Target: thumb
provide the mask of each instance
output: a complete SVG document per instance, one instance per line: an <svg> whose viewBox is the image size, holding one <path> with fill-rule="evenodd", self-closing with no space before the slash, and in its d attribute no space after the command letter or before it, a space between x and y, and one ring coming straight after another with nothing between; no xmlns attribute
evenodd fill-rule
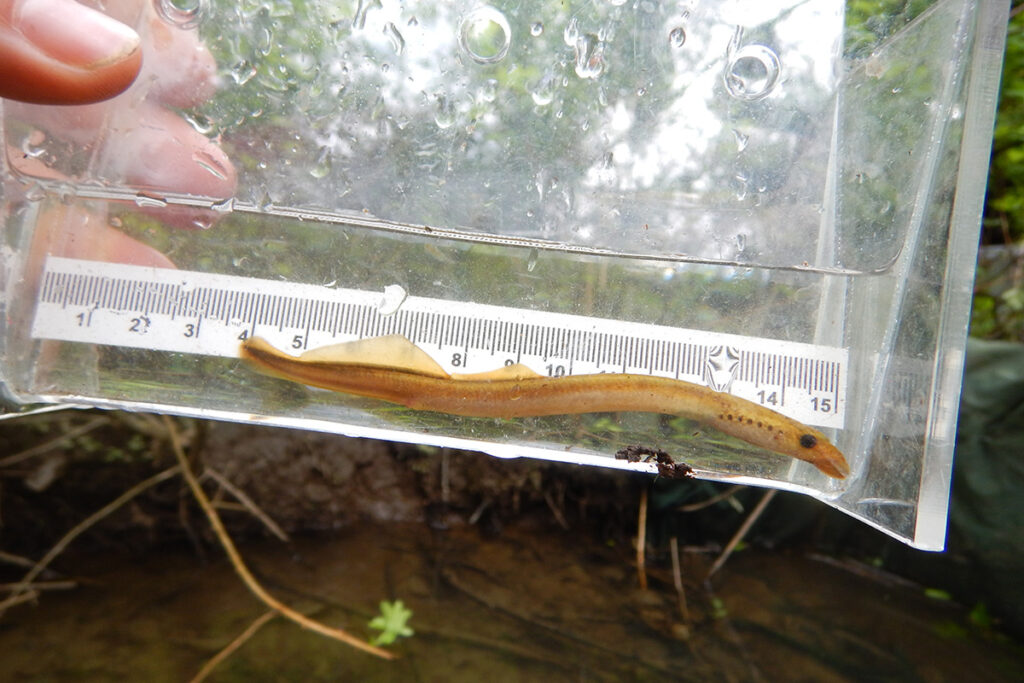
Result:
<svg viewBox="0 0 1024 683"><path fill-rule="evenodd" d="M0 91L0 96L38 104L81 104L109 99L130 86L141 66L142 54L139 37L132 29L97 11L71 0L0 0Z"/></svg>

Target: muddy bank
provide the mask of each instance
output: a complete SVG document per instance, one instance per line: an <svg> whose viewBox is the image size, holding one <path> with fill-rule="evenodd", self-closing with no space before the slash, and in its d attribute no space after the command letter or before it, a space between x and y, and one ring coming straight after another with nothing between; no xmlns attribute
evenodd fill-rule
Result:
<svg viewBox="0 0 1024 683"><path fill-rule="evenodd" d="M763 492L744 490L693 512L679 512L722 493L723 487L524 460L503 461L476 454L423 449L302 432L180 420L197 470L210 467L292 535L291 543L274 540L264 524L210 477L204 481L253 570L273 594L310 616L368 638L381 600L401 600L412 609L413 636L397 641L398 662L381 662L274 618L215 670L212 680L790 680L1013 680L1024 661L1020 650L974 611L849 555L869 549L860 526L830 515L815 502L780 494L767 517L710 581L704 581L710 566ZM236 577L179 478L153 488L85 533L55 561L47 580L74 580L78 586L11 609L0 620L0 650L5 678L58 680L187 680L265 611ZM65 433L99 418L106 420L68 446L3 469L2 550L36 558L72 526L139 480L174 463L156 422L135 416L83 413L63 417ZM635 546L640 500L649 501L645 556L648 588L640 591ZM677 591L669 543L677 538L682 595ZM52 469L47 485L33 491L44 467ZM3 565L5 580L16 580L22 571Z"/></svg>
<svg viewBox="0 0 1024 683"><path fill-rule="evenodd" d="M244 554L267 587L310 616L365 636L380 599L400 599L412 609L413 636L397 642L397 662L379 661L275 618L217 669L211 680L499 680L791 680L846 681L871 679L992 681L1015 679L1022 662L1013 649L974 632L962 608L928 598L912 587L887 586L803 555L747 551L735 556L707 588L694 581L710 564L704 552L682 553L689 621L683 619L668 567L652 566L648 591L639 591L628 548L597 545L573 533L555 530L542 521L518 520L497 537L484 538L472 527L433 531L418 523L359 524L343 531L283 544L267 541L245 545ZM48 596L38 606L19 608L0 621L0 648L9 680L186 680L264 611L220 558L205 566L188 552L164 553L143 559L115 556L78 559L75 567L84 584L72 593Z"/></svg>

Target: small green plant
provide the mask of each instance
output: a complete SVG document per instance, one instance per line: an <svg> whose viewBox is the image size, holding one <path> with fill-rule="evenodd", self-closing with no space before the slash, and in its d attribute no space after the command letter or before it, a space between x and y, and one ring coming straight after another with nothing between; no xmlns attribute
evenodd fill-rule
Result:
<svg viewBox="0 0 1024 683"><path fill-rule="evenodd" d="M412 615L412 611L406 608L400 599L393 602L384 601L380 602L380 614L372 619L369 623L370 628L381 630L381 633L370 641L374 646L384 646L392 644L399 636L408 637L414 635L414 631L406 624Z"/></svg>

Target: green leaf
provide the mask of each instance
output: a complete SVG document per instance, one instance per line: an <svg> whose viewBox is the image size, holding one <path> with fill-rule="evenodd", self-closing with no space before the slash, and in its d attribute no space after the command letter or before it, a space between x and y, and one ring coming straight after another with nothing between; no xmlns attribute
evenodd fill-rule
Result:
<svg viewBox="0 0 1024 683"><path fill-rule="evenodd" d="M406 624L412 615L412 611L406 608L401 600L392 602L384 601L380 603L381 614L373 618L369 623L370 628L377 629L383 631L370 642L375 645L379 646L392 644L399 636L408 637L414 635L414 631Z"/></svg>

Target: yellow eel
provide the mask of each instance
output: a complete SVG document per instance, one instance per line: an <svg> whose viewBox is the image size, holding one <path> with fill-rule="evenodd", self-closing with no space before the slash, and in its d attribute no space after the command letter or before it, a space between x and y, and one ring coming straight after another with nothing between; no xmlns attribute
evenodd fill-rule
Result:
<svg viewBox="0 0 1024 683"><path fill-rule="evenodd" d="M507 418L623 411L674 414L709 425L719 431L768 450L808 462L830 477L842 479L850 473L844 456L821 432L753 402L682 380L644 375L614 373L544 377L522 365L506 366L495 371L464 375L447 373L431 357L403 336L392 335L316 348L294 357L277 349L260 337L251 337L242 342L239 356L265 373L304 384L340 392L389 401L416 410L434 411L462 416Z"/></svg>

